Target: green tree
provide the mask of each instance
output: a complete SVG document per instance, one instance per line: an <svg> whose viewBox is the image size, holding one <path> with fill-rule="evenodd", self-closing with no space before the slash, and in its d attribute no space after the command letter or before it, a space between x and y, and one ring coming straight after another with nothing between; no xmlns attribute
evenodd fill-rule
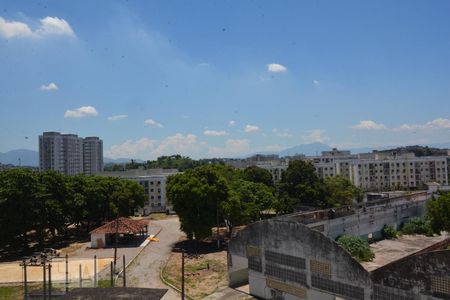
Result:
<svg viewBox="0 0 450 300"><path fill-rule="evenodd" d="M295 207L289 207L292 203L306 205L321 207L325 207L324 199L325 197L325 192L323 183L317 175L315 168L311 162L307 162L303 160L297 160L290 162L289 166L283 174L279 186L279 191L281 199L286 199L287 196L295 201L283 201L284 209L287 212L292 211Z"/></svg>
<svg viewBox="0 0 450 300"><path fill-rule="evenodd" d="M325 191L325 202L328 207L338 207L343 206L352 205L354 200L361 199L363 194L361 190L353 185L349 180L342 176L337 176L333 177L328 177L324 179Z"/></svg>
<svg viewBox="0 0 450 300"><path fill-rule="evenodd" d="M116 187L116 190L113 192L111 197L114 204L117 208L117 214L120 216L126 216L133 215L136 209L143 206L145 201L147 198L144 189L141 185L134 181L128 180L121 180Z"/></svg>
<svg viewBox="0 0 450 300"><path fill-rule="evenodd" d="M248 181L265 184L265 185L270 187L274 187L274 185L271 173L267 170L256 166L250 166L243 170L242 175L243 179Z"/></svg>
<svg viewBox="0 0 450 300"><path fill-rule="evenodd" d="M397 238L399 234L398 232L393 226L389 225L384 225L383 229L382 230L382 234L383 238L388 239L393 239Z"/></svg>
<svg viewBox="0 0 450 300"><path fill-rule="evenodd" d="M38 218L41 211L41 207L36 206L39 192L39 183L35 172L27 169L11 169L6 171L0 172L0 239L9 242L15 242L18 238L22 240L24 248L28 248L28 238L27 233L35 228L38 222Z"/></svg>
<svg viewBox="0 0 450 300"><path fill-rule="evenodd" d="M56 236L57 231L62 231L69 219L67 212L71 209L67 205L67 200L69 191L67 181L67 177L62 174L55 171L45 171L47 172L38 173L37 175L40 185L40 189L37 206L38 204L40 208L40 213L37 217L39 220L38 230L41 242L46 236L46 231L48 228L51 234L52 232L52 237Z"/></svg>
<svg viewBox="0 0 450 300"><path fill-rule="evenodd" d="M415 234L432 235L433 231L428 220L423 220L418 217L412 217L408 222L404 224L401 230L402 234Z"/></svg>
<svg viewBox="0 0 450 300"><path fill-rule="evenodd" d="M344 235L337 238L337 243L348 252L349 252L351 256L359 261L371 261L375 256L367 241L357 236Z"/></svg>
<svg viewBox="0 0 450 300"><path fill-rule="evenodd" d="M173 175L168 178L167 187L167 197L180 219L181 229L187 234L188 238L192 238L193 232L199 240L211 235L211 229L216 223L217 214L221 213L219 209L224 201L228 198L228 188L226 180L220 174L214 166L203 166L192 170L188 170L182 174Z"/></svg>
<svg viewBox="0 0 450 300"><path fill-rule="evenodd" d="M429 201L427 205L427 216L430 222L430 225L434 233L438 234L442 231L450 232L450 193L446 193L441 195L436 199Z"/></svg>
<svg viewBox="0 0 450 300"><path fill-rule="evenodd" d="M241 179L236 181L231 184L228 200L221 203L225 221L229 229L230 234L234 226L245 224L259 220L263 211L273 208L275 202L275 198L270 188L264 184L247 181Z"/></svg>

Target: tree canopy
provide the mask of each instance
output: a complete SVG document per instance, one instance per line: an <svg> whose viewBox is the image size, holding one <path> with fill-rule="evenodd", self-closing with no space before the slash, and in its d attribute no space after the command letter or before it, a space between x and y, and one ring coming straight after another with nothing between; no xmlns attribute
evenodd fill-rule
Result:
<svg viewBox="0 0 450 300"><path fill-rule="evenodd" d="M20 241L26 246L29 232L35 231L39 242L43 241L49 234L53 236L60 232L64 232L67 226L71 224L84 227L89 230L91 224L96 224L113 219L119 215L124 216L132 215L137 208L142 207L146 198L143 187L135 182L117 178L84 175L68 176L53 171L41 172L36 172L26 169L12 169L0 172L0 242L8 244L16 244Z"/></svg>
<svg viewBox="0 0 450 300"><path fill-rule="evenodd" d="M434 233L440 233L441 231L445 231L450 232L450 193L442 193L437 199L433 199L427 203L427 216L431 227Z"/></svg>
<svg viewBox="0 0 450 300"><path fill-rule="evenodd" d="M257 166L250 166L243 170L242 175L243 179L248 181L257 183L261 183L269 187L274 187L274 185L271 173L267 170L259 167Z"/></svg>
<svg viewBox="0 0 450 300"><path fill-rule="evenodd" d="M217 223L217 217L222 202L226 201L228 197L228 190L227 183L214 166L203 166L192 170L188 170L181 174L170 176L167 183L167 198L172 204L179 217L182 229L187 235L191 239L195 233L196 238L202 239L206 237L210 236L212 227Z"/></svg>

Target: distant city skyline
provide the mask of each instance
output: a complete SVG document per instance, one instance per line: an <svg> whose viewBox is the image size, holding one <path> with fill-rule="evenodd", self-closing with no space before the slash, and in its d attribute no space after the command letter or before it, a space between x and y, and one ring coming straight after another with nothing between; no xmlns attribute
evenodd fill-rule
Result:
<svg viewBox="0 0 450 300"><path fill-rule="evenodd" d="M113 158L126 157L148 159L177 153L193 157L233 157L258 152L274 152L301 144L318 142L342 149L395 145L450 143L450 56L450 43L450 2L390 1L303 2L287 1L282 4L267 1L251 2L184 2L156 1L152 2L86 1L69 2L51 1L29 3L6 0L2 2L0 14L0 136L0 152L23 148L38 151L38 135L45 131L72 132L82 136L101 136L104 142L104 155Z"/></svg>

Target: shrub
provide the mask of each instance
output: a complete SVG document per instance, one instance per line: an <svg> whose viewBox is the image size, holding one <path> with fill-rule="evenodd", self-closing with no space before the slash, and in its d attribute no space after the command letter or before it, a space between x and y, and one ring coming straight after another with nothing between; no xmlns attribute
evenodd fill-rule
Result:
<svg viewBox="0 0 450 300"><path fill-rule="evenodd" d="M404 224L401 231L405 234L415 234L432 235L433 233L429 221L425 221L417 217L412 217L408 222Z"/></svg>
<svg viewBox="0 0 450 300"><path fill-rule="evenodd" d="M384 225L383 229L382 230L382 234L383 238L388 239L393 239L397 238L399 234L398 232L393 226L389 225Z"/></svg>
<svg viewBox="0 0 450 300"><path fill-rule="evenodd" d="M367 241L359 237L355 236L343 235L337 239L337 243L348 252L350 253L352 257L359 261L371 261L375 256Z"/></svg>

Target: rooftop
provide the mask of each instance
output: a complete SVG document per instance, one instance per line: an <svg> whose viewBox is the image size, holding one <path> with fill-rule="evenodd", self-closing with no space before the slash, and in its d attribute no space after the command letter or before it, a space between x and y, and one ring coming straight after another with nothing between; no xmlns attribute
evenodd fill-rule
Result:
<svg viewBox="0 0 450 300"><path fill-rule="evenodd" d="M138 233L144 230L148 225L148 221L144 220L134 220L124 217L116 219L105 224L91 231L90 233L99 234L97 233L108 234L113 234L117 232L121 234L127 234Z"/></svg>
<svg viewBox="0 0 450 300"><path fill-rule="evenodd" d="M430 237L422 235L403 235L396 239L390 240L384 240L370 244L370 246L376 256L372 262L362 262L361 265L369 272L410 255L426 252L434 250L435 247L441 245L438 243L450 243L450 238L447 232L439 236L434 236Z"/></svg>

